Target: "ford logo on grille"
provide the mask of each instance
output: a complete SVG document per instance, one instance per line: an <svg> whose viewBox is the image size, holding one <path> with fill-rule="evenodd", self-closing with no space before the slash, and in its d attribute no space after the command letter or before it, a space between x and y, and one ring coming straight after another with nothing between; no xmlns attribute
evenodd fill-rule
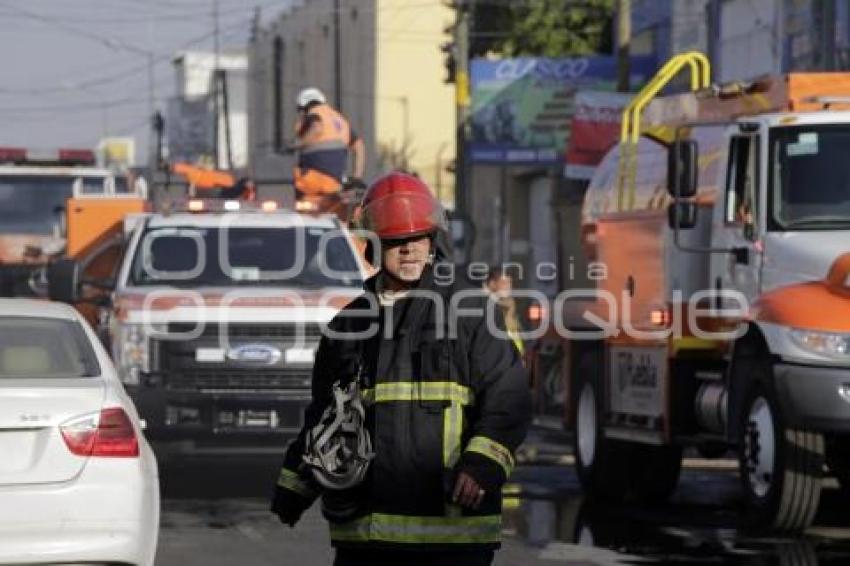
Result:
<svg viewBox="0 0 850 566"><path fill-rule="evenodd" d="M235 361L268 365L274 365L281 359L282 355L281 350L273 346L265 344L245 344L230 349L227 354L228 359Z"/></svg>

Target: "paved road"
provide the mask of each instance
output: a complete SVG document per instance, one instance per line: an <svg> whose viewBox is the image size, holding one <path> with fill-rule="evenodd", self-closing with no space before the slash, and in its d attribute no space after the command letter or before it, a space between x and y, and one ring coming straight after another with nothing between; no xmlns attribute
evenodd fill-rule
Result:
<svg viewBox="0 0 850 566"><path fill-rule="evenodd" d="M517 469L510 484L504 520L505 544L495 563L500 566L617 564L643 562L670 564L729 564L803 566L850 564L850 503L833 488L827 489L815 526L801 539L760 538L738 532L739 491L735 471L721 466L716 469L689 468L684 472L680 487L670 504L656 508L604 508L591 505L581 499L574 470L563 455L539 454L537 458ZM258 566L273 565L324 566L333 563L325 524L314 506L293 530L284 527L268 514L265 493L276 475L275 462L227 463L196 462L173 466L162 480L165 488L158 566Z"/></svg>

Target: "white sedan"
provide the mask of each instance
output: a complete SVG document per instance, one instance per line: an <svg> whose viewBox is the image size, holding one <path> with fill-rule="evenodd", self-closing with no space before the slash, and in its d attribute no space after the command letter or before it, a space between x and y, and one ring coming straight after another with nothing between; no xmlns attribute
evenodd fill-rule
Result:
<svg viewBox="0 0 850 566"><path fill-rule="evenodd" d="M153 565L159 526L159 485L155 458L141 431L139 416L117 377L114 366L89 325L73 308L61 304L19 299L0 299L0 564L112 563Z"/></svg>

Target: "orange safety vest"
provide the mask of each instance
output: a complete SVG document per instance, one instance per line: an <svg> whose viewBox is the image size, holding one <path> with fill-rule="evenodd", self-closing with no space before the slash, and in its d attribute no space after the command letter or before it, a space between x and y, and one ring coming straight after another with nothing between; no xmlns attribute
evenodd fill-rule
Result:
<svg viewBox="0 0 850 566"><path fill-rule="evenodd" d="M351 129L347 119L326 103L312 107L307 114L318 116L320 126L318 136L311 139L308 145L301 149L301 155L305 161L312 161L311 156L315 159L320 152L332 152L347 151L351 141ZM339 178L313 167L306 167L301 163L293 169L294 184L298 190L307 195L330 194L338 192L341 188L341 183ZM302 123L300 119L295 125L296 136L299 132Z"/></svg>
<svg viewBox="0 0 850 566"><path fill-rule="evenodd" d="M301 150L304 155L317 151L333 149L347 149L351 141L351 129L348 120L328 104L320 104L309 109L308 116L318 116L321 127L317 138L310 141L309 145ZM297 135L301 125L301 119L295 125Z"/></svg>

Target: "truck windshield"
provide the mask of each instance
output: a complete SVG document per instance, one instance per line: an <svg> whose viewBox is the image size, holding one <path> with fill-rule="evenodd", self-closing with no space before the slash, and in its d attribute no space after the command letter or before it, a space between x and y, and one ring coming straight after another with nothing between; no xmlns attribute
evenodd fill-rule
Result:
<svg viewBox="0 0 850 566"><path fill-rule="evenodd" d="M850 133L850 125L809 125L794 127L781 127L773 129L770 142L771 184L768 225L772 230L834 230L850 228Z"/></svg>
<svg viewBox="0 0 850 566"><path fill-rule="evenodd" d="M134 257L130 278L133 285L170 285L182 287L215 286L247 286L280 285L315 288L331 286L362 286L362 280L353 250L343 231L328 228L296 227L283 228L271 227L202 227L164 227L149 230L143 235Z"/></svg>
<svg viewBox="0 0 850 566"><path fill-rule="evenodd" d="M72 195L73 182L77 177L59 175L0 175L0 234L27 234L50 235L60 226L66 202ZM92 187L102 187L103 177L83 177L84 189L96 190Z"/></svg>

